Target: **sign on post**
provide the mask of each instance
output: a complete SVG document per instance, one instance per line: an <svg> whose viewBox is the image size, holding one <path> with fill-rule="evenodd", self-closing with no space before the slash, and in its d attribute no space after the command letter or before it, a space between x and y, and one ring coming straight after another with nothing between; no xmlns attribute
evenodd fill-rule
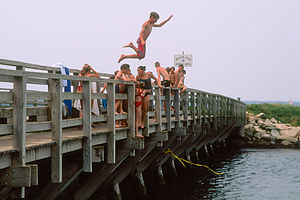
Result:
<svg viewBox="0 0 300 200"><path fill-rule="evenodd" d="M174 66L177 67L181 64L185 67L192 67L193 61L192 54L177 54L179 55L174 55Z"/></svg>

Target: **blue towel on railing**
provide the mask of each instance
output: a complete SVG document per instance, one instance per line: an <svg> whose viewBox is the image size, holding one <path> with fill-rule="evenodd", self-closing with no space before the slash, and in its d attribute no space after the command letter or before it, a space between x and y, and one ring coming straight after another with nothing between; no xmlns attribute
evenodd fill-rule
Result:
<svg viewBox="0 0 300 200"><path fill-rule="evenodd" d="M60 67L61 70L61 74L64 75L69 75L69 68L65 66L60 63L58 63L52 66L59 67ZM63 80L62 82L64 90L64 92L71 92L71 81L69 80ZM68 116L71 116L72 114L72 100L71 100L67 99L69 100L64 100L64 104L67 106L68 110Z"/></svg>

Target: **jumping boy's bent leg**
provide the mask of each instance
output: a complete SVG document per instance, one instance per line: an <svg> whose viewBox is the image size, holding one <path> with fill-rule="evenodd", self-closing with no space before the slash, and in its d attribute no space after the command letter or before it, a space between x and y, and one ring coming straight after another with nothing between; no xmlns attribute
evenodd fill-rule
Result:
<svg viewBox="0 0 300 200"><path fill-rule="evenodd" d="M134 46L132 42L131 42L128 44L123 46L123 48L128 47L132 48L138 55L138 48Z"/></svg>
<svg viewBox="0 0 300 200"><path fill-rule="evenodd" d="M140 56L138 54L126 55L122 54L119 59L118 62L119 63L123 60L129 58L138 58L139 60Z"/></svg>

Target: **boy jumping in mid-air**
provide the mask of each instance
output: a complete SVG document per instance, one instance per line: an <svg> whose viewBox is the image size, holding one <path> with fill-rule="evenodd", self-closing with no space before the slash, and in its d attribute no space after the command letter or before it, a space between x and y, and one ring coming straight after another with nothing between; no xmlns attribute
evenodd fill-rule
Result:
<svg viewBox="0 0 300 200"><path fill-rule="evenodd" d="M146 46L145 46L147 38L148 38L152 30L152 27L161 27L173 17L173 15L171 15L168 19L164 21L159 24L155 24L159 18L159 17L158 13L154 12L151 12L149 20L148 20L143 24L141 32L140 32L138 40L137 39L138 48L134 46L132 42L131 41L128 45L122 46L125 47L129 47L133 49L136 53L137 54L127 55L122 54L118 61L119 64L123 59L130 58L136 58L141 59L145 57Z"/></svg>

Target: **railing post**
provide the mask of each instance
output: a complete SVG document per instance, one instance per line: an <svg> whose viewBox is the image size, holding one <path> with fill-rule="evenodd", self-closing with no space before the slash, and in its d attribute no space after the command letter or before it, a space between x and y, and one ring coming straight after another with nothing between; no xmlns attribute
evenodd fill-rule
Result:
<svg viewBox="0 0 300 200"><path fill-rule="evenodd" d="M165 106L166 104L165 108L165 112L167 124L167 131L171 131L171 97L170 99L171 95L171 92L169 86L168 88L164 88L165 92L166 90L165 95L165 103L166 101Z"/></svg>
<svg viewBox="0 0 300 200"><path fill-rule="evenodd" d="M191 102L191 108L190 106L191 111L192 123L192 125L195 125L196 121L195 114L196 107L195 109L195 93L193 92L192 91L190 96Z"/></svg>
<svg viewBox="0 0 300 200"><path fill-rule="evenodd" d="M26 158L26 102L27 104L26 95L26 90L27 78L23 76L21 77L14 77L14 87L13 94L14 92L13 113L13 133L12 137L13 141L13 148L19 149L18 150L18 152L14 155L12 157L12 166L25 166ZM25 187L21 187L19 188L14 188L13 195L16 198L24 198L25 196Z"/></svg>
<svg viewBox="0 0 300 200"><path fill-rule="evenodd" d="M202 95L203 99L202 97L203 103L203 109L202 113L204 118L204 123L206 127L206 125L208 120L207 119L207 107L208 109L207 100L207 94L205 93Z"/></svg>
<svg viewBox="0 0 300 200"><path fill-rule="evenodd" d="M156 120L158 124L156 130L157 132L161 132L162 130L162 125L161 110L161 96L160 89L159 87L155 87L155 107L156 111L155 112Z"/></svg>
<svg viewBox="0 0 300 200"><path fill-rule="evenodd" d="M83 109L82 107L83 113L83 134L85 137L83 140L83 171L86 172L92 172L92 144L91 125L91 121L92 123L91 116L91 82L89 81L83 81L82 90L83 90L82 97L82 103Z"/></svg>
<svg viewBox="0 0 300 200"><path fill-rule="evenodd" d="M201 114L202 109L201 111L202 98L201 97L202 95L199 91L197 94L197 116L199 120L199 123L202 127L202 112Z"/></svg>
<svg viewBox="0 0 300 200"><path fill-rule="evenodd" d="M61 85L62 80L60 79L49 79L49 92L51 92L52 99L50 105L51 113L52 129L51 140L56 143L52 145L51 154L51 181L54 183L61 183L62 181L62 83Z"/></svg>
<svg viewBox="0 0 300 200"><path fill-rule="evenodd" d="M188 115L189 99L189 93L187 90L184 94L183 92L183 109L184 123L184 127L187 128L188 126Z"/></svg>
<svg viewBox="0 0 300 200"><path fill-rule="evenodd" d="M217 131L217 106L216 95L213 94L212 97L212 106L213 118L213 122L214 130Z"/></svg>
<svg viewBox="0 0 300 200"><path fill-rule="evenodd" d="M116 137L115 132L115 84L113 83L107 83L107 127L110 132L107 135L107 163L112 164L114 164L116 160L116 145L115 141Z"/></svg>
<svg viewBox="0 0 300 200"><path fill-rule="evenodd" d="M128 105L127 118L129 131L128 134L128 138L135 138L135 119L135 86L133 85L127 85L128 89L127 97L128 99ZM131 152L131 156L135 156L135 151L134 148Z"/></svg>
<svg viewBox="0 0 300 200"><path fill-rule="evenodd" d="M212 95L210 94L208 94L207 102L208 110L207 110L209 121L209 128L211 128L212 120Z"/></svg>
<svg viewBox="0 0 300 200"><path fill-rule="evenodd" d="M176 122L175 127L177 129L181 127L180 116L180 101L179 90L177 89L175 89L173 90L174 94L174 104L175 118Z"/></svg>

